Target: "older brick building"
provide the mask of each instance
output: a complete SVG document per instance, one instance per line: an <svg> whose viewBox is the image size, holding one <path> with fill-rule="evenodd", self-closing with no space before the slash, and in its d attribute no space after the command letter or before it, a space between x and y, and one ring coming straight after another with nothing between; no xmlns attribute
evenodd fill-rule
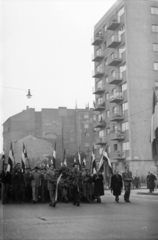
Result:
<svg viewBox="0 0 158 240"><path fill-rule="evenodd" d="M47 156L51 156L52 154L53 147L56 141L57 152L57 156L61 159L63 150L65 148L68 155L72 155L79 150L87 155L87 160L90 156L90 152L92 149L94 138L94 130L93 121L95 114L93 110L88 108L84 109L68 109L64 107L60 107L57 109L42 109L41 112L36 112L34 108L29 108L11 117L3 123L3 133L4 149L7 156L9 151L10 143L11 141L13 143L13 147L17 161L19 162L21 158L22 146L22 141L26 145L29 158L42 160Z"/></svg>

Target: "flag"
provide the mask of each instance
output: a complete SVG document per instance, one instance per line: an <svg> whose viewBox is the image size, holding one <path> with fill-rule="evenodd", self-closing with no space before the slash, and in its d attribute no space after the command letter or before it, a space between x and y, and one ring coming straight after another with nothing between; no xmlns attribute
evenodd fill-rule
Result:
<svg viewBox="0 0 158 240"><path fill-rule="evenodd" d="M11 172L15 164L14 154L13 151L12 144L11 142L9 154L8 161L7 171L10 172Z"/></svg>
<svg viewBox="0 0 158 240"><path fill-rule="evenodd" d="M2 155L1 162L2 169L3 168L5 161L5 155L3 151Z"/></svg>
<svg viewBox="0 0 158 240"><path fill-rule="evenodd" d="M23 144L23 150L22 151L21 162L23 174L25 172L26 160L27 159L28 161L27 156L27 154L24 143Z"/></svg>
<svg viewBox="0 0 158 240"><path fill-rule="evenodd" d="M78 152L78 159L80 166L81 164L81 156L79 150Z"/></svg>
<svg viewBox="0 0 158 240"><path fill-rule="evenodd" d="M61 173L58 178L57 181L55 193L55 202L57 202L58 194L58 186L60 182L62 175L62 173Z"/></svg>
<svg viewBox="0 0 158 240"><path fill-rule="evenodd" d="M108 156L107 152L105 150L104 148L103 153L101 157L98 169L98 171L102 171L103 170L103 166L104 162L107 162L107 164L109 168L110 173L113 174L112 168L111 161Z"/></svg>
<svg viewBox="0 0 158 240"><path fill-rule="evenodd" d="M63 165L67 166L67 161L66 154L66 150L64 149L63 164Z"/></svg>
<svg viewBox="0 0 158 240"><path fill-rule="evenodd" d="M96 170L96 162L94 152L94 145L93 147L91 157L91 171L94 175L97 171Z"/></svg>
<svg viewBox="0 0 158 240"><path fill-rule="evenodd" d="M76 163L76 158L74 156L74 163Z"/></svg>
<svg viewBox="0 0 158 240"><path fill-rule="evenodd" d="M53 153L53 163L55 169L56 167L56 141L54 146Z"/></svg>
<svg viewBox="0 0 158 240"><path fill-rule="evenodd" d="M153 159L155 159L155 158L158 154L158 104L157 97L154 89L153 94L153 107L152 112L151 127L151 139L152 155Z"/></svg>
<svg viewBox="0 0 158 240"><path fill-rule="evenodd" d="M84 157L83 161L82 165L84 166L82 167L86 167L86 159Z"/></svg>

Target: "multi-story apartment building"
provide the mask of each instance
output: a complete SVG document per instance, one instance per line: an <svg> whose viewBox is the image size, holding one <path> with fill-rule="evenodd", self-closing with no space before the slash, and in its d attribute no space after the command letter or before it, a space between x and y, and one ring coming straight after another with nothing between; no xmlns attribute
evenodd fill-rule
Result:
<svg viewBox="0 0 158 240"><path fill-rule="evenodd" d="M54 144L56 143L57 157L60 158L62 157L64 149L66 149L66 155L72 155L79 150L85 153L90 161L90 156L93 146L94 139L94 134L93 119L96 114L93 110L88 108L82 109L68 109L64 107L60 107L57 109L42 109L41 112L36 112L34 108L29 108L11 117L4 122L3 127L3 146L6 156L8 155L10 147L10 142L12 142L16 160L18 163L21 159L22 146L23 142L27 145L27 149L29 157L36 160L37 158L41 160L47 156L51 156Z"/></svg>
<svg viewBox="0 0 158 240"><path fill-rule="evenodd" d="M91 44L94 46L94 53L92 59L94 63L94 71L92 76L95 80L95 85L93 93L95 94L95 109L98 121L96 126L97 132L96 145L98 146L97 155L101 154L103 146L106 148L112 161L113 168L119 168L120 171L123 171L126 164L129 164L134 175L137 174L144 177L150 169L156 172L156 168L152 159L150 137L150 133L152 110L153 89L158 79L158 0L118 0L100 20L94 27L94 37Z"/></svg>

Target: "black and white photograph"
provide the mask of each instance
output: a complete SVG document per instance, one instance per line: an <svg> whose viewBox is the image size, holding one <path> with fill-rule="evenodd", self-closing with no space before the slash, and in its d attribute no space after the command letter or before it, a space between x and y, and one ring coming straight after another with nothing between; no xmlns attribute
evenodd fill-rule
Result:
<svg viewBox="0 0 158 240"><path fill-rule="evenodd" d="M158 0L0 0L0 240L158 240Z"/></svg>

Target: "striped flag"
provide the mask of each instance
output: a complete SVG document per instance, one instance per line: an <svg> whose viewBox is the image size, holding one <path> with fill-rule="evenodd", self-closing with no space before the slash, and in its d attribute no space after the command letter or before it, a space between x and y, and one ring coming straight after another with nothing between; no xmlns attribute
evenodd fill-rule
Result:
<svg viewBox="0 0 158 240"><path fill-rule="evenodd" d="M55 169L56 167L56 141L54 146L53 153L53 163Z"/></svg>
<svg viewBox="0 0 158 240"><path fill-rule="evenodd" d="M86 159L84 157L82 165L84 167L86 167Z"/></svg>
<svg viewBox="0 0 158 240"><path fill-rule="evenodd" d="M5 155L3 151L1 159L1 164L2 170L5 162Z"/></svg>
<svg viewBox="0 0 158 240"><path fill-rule="evenodd" d="M55 202L57 202L58 194L58 186L60 182L62 175L62 173L61 173L57 180L56 188L55 193Z"/></svg>
<svg viewBox="0 0 158 240"><path fill-rule="evenodd" d="M99 164L98 171L103 171L103 166L104 162L107 162L107 164L109 168L110 173L113 174L112 168L111 161L108 156L107 152L106 152L104 148L103 153L100 160Z"/></svg>
<svg viewBox="0 0 158 240"><path fill-rule="evenodd" d="M23 142L23 147L21 159L22 168L23 174L25 171L26 162L27 158L27 154L26 149L24 144Z"/></svg>
<svg viewBox="0 0 158 240"><path fill-rule="evenodd" d="M80 166L81 164L81 156L79 150L78 152L78 159Z"/></svg>
<svg viewBox="0 0 158 240"><path fill-rule="evenodd" d="M153 107L152 112L151 127L151 139L152 155L153 159L155 159L158 154L158 104L157 97L154 89L153 94Z"/></svg>
<svg viewBox="0 0 158 240"><path fill-rule="evenodd" d="M15 164L14 154L13 151L12 144L11 142L9 154L8 161L7 171L10 172L11 172Z"/></svg>
<svg viewBox="0 0 158 240"><path fill-rule="evenodd" d="M66 150L64 149L63 164L63 165L67 166L67 161L66 154Z"/></svg>
<svg viewBox="0 0 158 240"><path fill-rule="evenodd" d="M97 171L96 170L96 162L94 152L94 145L93 147L91 157L91 171L94 175Z"/></svg>

